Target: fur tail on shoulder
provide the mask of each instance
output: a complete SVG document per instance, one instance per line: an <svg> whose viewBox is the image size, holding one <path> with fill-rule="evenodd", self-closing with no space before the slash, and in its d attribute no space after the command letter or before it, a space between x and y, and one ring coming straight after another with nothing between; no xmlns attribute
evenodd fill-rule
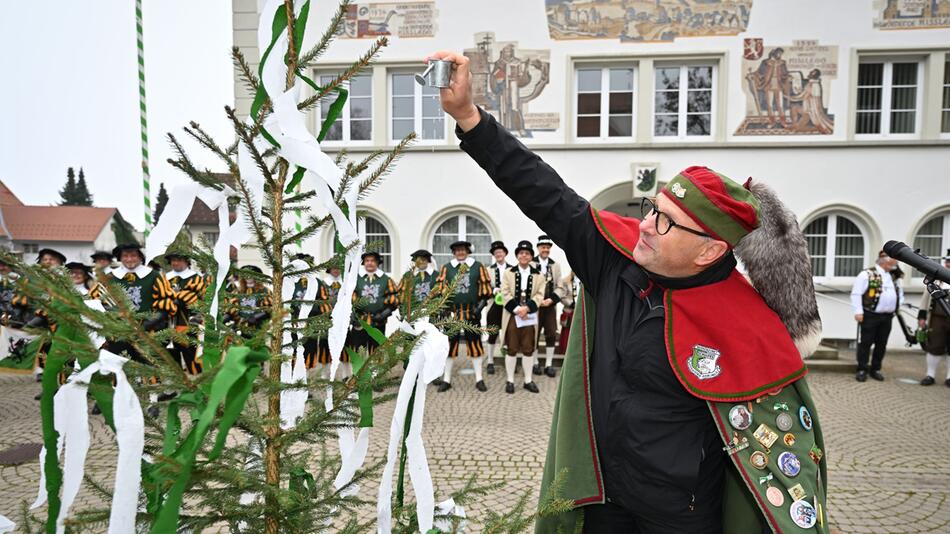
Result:
<svg viewBox="0 0 950 534"><path fill-rule="evenodd" d="M765 184L750 181L749 189L760 202L760 226L741 240L734 250L743 263L753 286L761 294L765 301L781 318L803 358L810 356L818 348L822 333L821 321L818 310L806 240L793 213L777 197L774 191Z"/></svg>

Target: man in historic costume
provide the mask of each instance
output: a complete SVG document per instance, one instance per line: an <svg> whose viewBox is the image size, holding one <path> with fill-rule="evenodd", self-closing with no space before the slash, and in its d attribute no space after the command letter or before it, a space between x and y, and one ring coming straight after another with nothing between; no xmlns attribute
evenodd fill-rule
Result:
<svg viewBox="0 0 950 534"><path fill-rule="evenodd" d="M95 251L90 257L93 262L93 268L96 273L100 272L106 275L110 274L112 269L112 263L114 258L111 252L105 251Z"/></svg>
<svg viewBox="0 0 950 534"><path fill-rule="evenodd" d="M690 167L669 181L655 202L644 201L642 221L598 211L566 185L556 172L472 102L467 59L455 53L439 52L433 57L455 61L452 86L441 91L441 106L456 119L462 148L488 173L498 187L562 249L585 289L578 303L558 391L542 488L543 495L558 476L561 498L575 502L573 511L538 518L536 533L573 532L583 524L584 532L784 533L813 528L826 534L824 443L807 384L802 356L814 350L821 336L806 244L794 216L765 185L744 187L704 167ZM752 283L737 271L734 251L741 257Z"/></svg>
<svg viewBox="0 0 950 534"><path fill-rule="evenodd" d="M454 283L454 294L450 297L449 310L455 319L468 324L475 329L480 327L481 313L492 294L490 274L485 266L471 257L472 245L467 241L456 241L449 246L454 258L447 264L442 266L439 277L440 291L447 291ZM454 359L458 357L459 344L464 339L467 344L467 353L472 362L475 373L476 389L481 392L488 391L482 377L481 359L484 354L480 332L464 330L451 336L449 355L442 380L438 385L438 392L444 392L451 388L451 378Z"/></svg>
<svg viewBox="0 0 950 534"><path fill-rule="evenodd" d="M557 305L567 294L566 290L562 284L562 276L560 265L550 258L550 251L554 243L547 235L541 235L537 242L538 255L533 261L545 279L544 296L538 311L538 346L543 333L545 344L543 351L538 347L539 358L532 367L532 372L536 375L541 375L540 353L545 355L544 374L550 377L555 377L556 373L553 364L554 351L558 336L558 328Z"/></svg>
<svg viewBox="0 0 950 534"><path fill-rule="evenodd" d="M786 62L782 57L785 49L778 47L770 52L767 59L763 60L755 73L750 73L755 89L764 96L764 106L768 113L768 123L770 127L776 124L783 127L787 124L785 109L785 103L791 93L791 81Z"/></svg>
<svg viewBox="0 0 950 534"><path fill-rule="evenodd" d="M568 294L562 300L563 308L560 322L561 330L555 354L565 355L572 321L578 296L580 292L580 282L572 270L563 280L563 286L568 289Z"/></svg>
<svg viewBox="0 0 950 534"><path fill-rule="evenodd" d="M336 266L332 266L327 269L327 275L324 279L316 278L319 284L314 303L309 314L310 319L324 314L329 316L336 302L337 296L342 284L341 269ZM304 356L307 369L317 369L317 365L321 366L323 376L328 378L329 369L328 365L332 362L327 336L323 335L319 337L308 337L304 339Z"/></svg>
<svg viewBox="0 0 950 534"><path fill-rule="evenodd" d="M399 299L402 317L407 318L412 311L425 303L429 296L438 293L438 275L432 262L432 253L421 248L410 255L413 265L402 277L399 284Z"/></svg>
<svg viewBox="0 0 950 534"><path fill-rule="evenodd" d="M524 389L536 394L540 391L532 379L533 357L537 341L536 330L539 320L539 311L544 298L546 280L532 260L534 253L530 241L520 241L514 252L519 263L504 272L502 286L503 313L501 335L506 348L505 364L507 377L506 393L514 394L514 378L518 355L521 355L522 370L524 375Z"/></svg>
<svg viewBox="0 0 950 534"><path fill-rule="evenodd" d="M193 330L189 334L189 326L201 324L203 319L196 309L196 303L203 298L208 285L208 278L192 269L190 254L183 248L166 252L165 257L171 270L164 274L174 293L177 310L171 316L171 325L175 330L188 338L187 343L177 340L173 341L171 352L178 362L184 362L184 367L190 374L195 375L202 372L202 361L197 354L198 342L197 333Z"/></svg>
<svg viewBox="0 0 950 534"><path fill-rule="evenodd" d="M84 297L89 296L90 290L95 282L92 278L92 268L80 262L67 262L65 266L75 289L78 293Z"/></svg>
<svg viewBox="0 0 950 534"><path fill-rule="evenodd" d="M237 323L237 327L243 337L252 338L255 332L271 315L270 309L272 305L269 288L262 282L252 276L241 276L238 283L237 294L231 301L231 308L228 315ZM255 265L245 265L240 270L255 272L262 275L263 271Z"/></svg>
<svg viewBox="0 0 950 534"><path fill-rule="evenodd" d="M145 257L139 244L119 244L113 251L113 256L119 259L120 265L110 271L115 283L124 291L132 306L131 311L137 313L150 314L148 318L144 319L142 325L147 331L158 331L167 325L168 318L177 313L177 302L171 286L163 274L145 265ZM109 340L106 345L107 349L117 354L125 353L135 361L146 362L130 342L122 340Z"/></svg>
<svg viewBox="0 0 950 534"><path fill-rule="evenodd" d="M11 305L26 322L23 327L37 331L47 331L51 332L55 330L55 325L50 322L46 312L42 305L29 298L24 292L17 290L11 300ZM38 251L36 263L47 269L61 268L66 262L66 257L56 249L44 248ZM46 362L46 356L52 343L48 342L40 347L36 355L36 373L37 381L40 381ZM18 284L26 285L30 282L25 277L18 280ZM35 399L40 399L42 394L38 394Z"/></svg>
<svg viewBox="0 0 950 534"><path fill-rule="evenodd" d="M924 291L918 314L919 329L925 333L920 343L926 354L927 375L919 382L925 386L934 384L938 366L941 360L947 360L946 356L950 354L950 318L936 300L932 299L929 291ZM945 385L950 388L950 362L948 360ZM950 269L950 248L943 260L945 268ZM946 285L939 281L934 281L940 287L946 289Z"/></svg>
<svg viewBox="0 0 950 534"><path fill-rule="evenodd" d="M503 274L513 266L508 264L506 259L509 252L502 241L494 241L489 248L494 260L488 268L491 278L492 293L493 297L486 316L486 327L495 329L488 337L488 362L486 368L487 373L491 375L495 374L494 360L496 349L500 342L503 346L504 342L499 336L502 325L502 318L504 306L504 302L501 296L501 284Z"/></svg>
<svg viewBox="0 0 950 534"><path fill-rule="evenodd" d="M363 271L357 279L353 296L354 310L351 321L351 327L346 340L346 346L355 350L365 347L370 353L375 350L378 344L363 327L360 320L369 324L381 332L385 333L386 322L392 313L398 308L399 302L398 287L389 275L381 270L382 258L377 251L368 251L361 255ZM344 351L340 358L345 364L343 376L348 376L353 373L349 357Z"/></svg>
<svg viewBox="0 0 950 534"><path fill-rule="evenodd" d="M885 380L881 370L894 317L904 299L903 290L896 275L899 262L881 251L875 265L864 270L857 275L851 291L851 302L855 319L858 323L859 333L856 355L858 365L856 381L865 382L868 376L878 381Z"/></svg>

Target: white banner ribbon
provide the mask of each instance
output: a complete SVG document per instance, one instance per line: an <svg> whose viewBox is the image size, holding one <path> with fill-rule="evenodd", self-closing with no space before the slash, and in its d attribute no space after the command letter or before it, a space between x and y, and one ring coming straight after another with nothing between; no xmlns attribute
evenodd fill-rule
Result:
<svg viewBox="0 0 950 534"><path fill-rule="evenodd" d="M13 532L16 526L16 524L4 516L0 515L0 534L4 534L9 532Z"/></svg>
<svg viewBox="0 0 950 534"><path fill-rule="evenodd" d="M302 347L292 347L293 337L290 328L295 322L294 318L288 315L283 333L283 342L285 355L293 356L292 360L281 362L281 382L286 384L295 383L306 385L307 381L307 376ZM298 316L301 321L305 322L313 306L312 302L316 296L318 285L315 274L311 273L306 275L284 276L281 290L282 298L286 308L291 309L290 301L294 298L294 291L296 283L302 279L307 280L307 287L302 299L307 302L300 305ZM293 427L304 414L308 391L302 388L294 390L285 390L281 392L280 402L281 426L285 429ZM298 259L291 262L291 267L296 271L301 271L309 269L309 265L302 260Z"/></svg>
<svg viewBox="0 0 950 534"><path fill-rule="evenodd" d="M422 426L424 415L427 384L442 374L449 349L448 337L429 322L428 318L421 318L411 325L404 320L399 328L412 335L420 336L412 350L400 385L390 429L390 437L386 463L379 486L377 508L378 534L390 534L392 527L391 518L392 485L393 473L402 439L409 402L415 386L415 399L409 429L406 438L407 468L416 498L417 517L421 533L428 532L433 526L434 504L433 487L422 436Z"/></svg>

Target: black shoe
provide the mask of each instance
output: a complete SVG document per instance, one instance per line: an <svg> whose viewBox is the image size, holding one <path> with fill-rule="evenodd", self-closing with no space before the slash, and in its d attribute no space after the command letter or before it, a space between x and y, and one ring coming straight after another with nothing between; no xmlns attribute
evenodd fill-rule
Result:
<svg viewBox="0 0 950 534"><path fill-rule="evenodd" d="M529 383L525 383L523 387L527 390L533 393L539 393L539 390L537 386L534 382L527 382Z"/></svg>
<svg viewBox="0 0 950 534"><path fill-rule="evenodd" d="M858 382L865 382L867 379L867 372L862 370L860 370L856 373L856 377L855 377Z"/></svg>
<svg viewBox="0 0 950 534"><path fill-rule="evenodd" d="M878 381L884 381L885 379L884 375L878 370L874 371L870 371L870 377Z"/></svg>
<svg viewBox="0 0 950 534"><path fill-rule="evenodd" d="M540 364L534 364L532 370L532 374L535 375L539 376L542 374L542 370Z"/></svg>
<svg viewBox="0 0 950 534"><path fill-rule="evenodd" d="M437 386L441 386L444 382L444 380L440 377L438 377L432 381L431 384Z"/></svg>
<svg viewBox="0 0 950 534"><path fill-rule="evenodd" d="M554 378L556 376L556 372L554 367L552 366L548 366L544 368L544 373L546 376Z"/></svg>
<svg viewBox="0 0 950 534"><path fill-rule="evenodd" d="M168 401L177 397L177 392L170 392L168 393L162 393L157 396L157 401L159 402L163 402Z"/></svg>
<svg viewBox="0 0 950 534"><path fill-rule="evenodd" d="M509 394L513 394L515 392L515 388L513 383L511 382L507 382L505 388L505 392Z"/></svg>
<svg viewBox="0 0 950 534"><path fill-rule="evenodd" d="M484 382L483 380L479 380L475 385L476 389L481 392L485 392L487 391L487 387Z"/></svg>
<svg viewBox="0 0 950 534"><path fill-rule="evenodd" d="M488 363L486 367L486 373L490 375L494 375L495 373L495 367L493 363Z"/></svg>
<svg viewBox="0 0 950 534"><path fill-rule="evenodd" d="M451 383L443 381L439 386L438 388L438 392L444 392L448 390L452 387Z"/></svg>
<svg viewBox="0 0 950 534"><path fill-rule="evenodd" d="M91 412L92 415L98 415L102 414L101 409L97 403L94 403Z"/></svg>
<svg viewBox="0 0 950 534"><path fill-rule="evenodd" d="M41 372L35 375L35 381L39 383L40 382L42 382L43 373Z"/></svg>
<svg viewBox="0 0 950 534"><path fill-rule="evenodd" d="M149 417L153 419L157 419L159 416L159 407L154 405L147 408L146 413Z"/></svg>
<svg viewBox="0 0 950 534"><path fill-rule="evenodd" d="M950 387L950 378L949 378L944 382L945 386Z"/></svg>
<svg viewBox="0 0 950 534"><path fill-rule="evenodd" d="M935 383L935 379L930 376L926 376L920 381L920 385L925 386L929 386L934 384Z"/></svg>
<svg viewBox="0 0 950 534"><path fill-rule="evenodd" d="M35 395L34 400L39 400L41 399L43 394L41 390L40 392Z"/></svg>

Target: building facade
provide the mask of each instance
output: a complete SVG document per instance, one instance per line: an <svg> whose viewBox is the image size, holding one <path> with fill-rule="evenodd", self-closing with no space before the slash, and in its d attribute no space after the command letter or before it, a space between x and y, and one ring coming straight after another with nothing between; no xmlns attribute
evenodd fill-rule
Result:
<svg viewBox="0 0 950 534"><path fill-rule="evenodd" d="M547 0L459 2L437 1L354 3L347 15L344 30L309 74L324 85L361 55L378 35L388 35L389 43L375 64L349 83L349 98L322 147L332 154L345 147L351 158L394 146L410 130L420 138L365 203L365 240L380 244L388 270L400 272L409 266L409 253L419 247L434 250L438 262L448 258L447 244L462 237L474 243L476 256L486 258L490 241L535 239L541 233L457 146L453 121L440 111L437 92L414 83L411 75L423 69L422 59L435 50L462 50L471 60L477 102L515 132L596 207L638 217L640 200L689 165L706 165L741 182L750 177L770 184L796 214L807 236L826 339L854 339L856 330L847 296L853 276L872 263L885 240L902 240L932 256L941 256L950 246L950 0L677 0ZM234 0L234 42L255 63L259 0ZM337 4L313 0L306 49L318 39ZM922 286L918 273L907 273L908 302L917 304ZM253 96L235 79L236 105L246 115ZM330 235L304 245L319 258L331 253ZM329 100L312 112L311 127L317 132ZM895 327L891 343L898 346L903 340Z"/></svg>

